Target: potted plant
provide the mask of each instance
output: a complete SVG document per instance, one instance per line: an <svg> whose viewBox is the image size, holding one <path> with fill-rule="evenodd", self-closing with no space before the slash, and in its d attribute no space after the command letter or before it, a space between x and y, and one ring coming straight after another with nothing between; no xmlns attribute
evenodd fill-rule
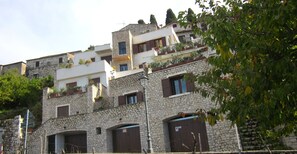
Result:
<svg viewBox="0 0 297 154"><path fill-rule="evenodd" d="M79 62L80 65L85 64L85 61L82 59L80 59Z"/></svg>
<svg viewBox="0 0 297 154"><path fill-rule="evenodd" d="M57 88L55 87L54 87L52 92L50 94L50 98L54 98L59 96L59 92Z"/></svg>
<svg viewBox="0 0 297 154"><path fill-rule="evenodd" d="M61 88L60 90L60 94L61 96L65 96L67 93L65 88Z"/></svg>
<svg viewBox="0 0 297 154"><path fill-rule="evenodd" d="M92 63L92 61L88 59L88 60L85 61L85 64L88 65L91 63Z"/></svg>

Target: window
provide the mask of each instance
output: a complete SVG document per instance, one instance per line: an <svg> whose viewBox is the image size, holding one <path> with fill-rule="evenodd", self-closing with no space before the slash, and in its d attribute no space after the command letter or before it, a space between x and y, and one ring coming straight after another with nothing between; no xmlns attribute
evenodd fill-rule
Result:
<svg viewBox="0 0 297 154"><path fill-rule="evenodd" d="M120 64L120 71L124 71L128 70L128 65L126 64Z"/></svg>
<svg viewBox="0 0 297 154"><path fill-rule="evenodd" d="M142 52L147 51L146 44L144 42L143 44L139 44L138 47L138 52Z"/></svg>
<svg viewBox="0 0 297 154"><path fill-rule="evenodd" d="M163 44L162 39L159 39L154 41L154 46L157 47L163 47Z"/></svg>
<svg viewBox="0 0 297 154"><path fill-rule="evenodd" d="M180 75L176 76L164 79L162 81L163 96L166 97L170 97L168 96L180 94L193 91L194 89L194 83L191 82L184 79L184 75Z"/></svg>
<svg viewBox="0 0 297 154"><path fill-rule="evenodd" d="M140 90L140 92L132 93L121 96L118 97L118 99L119 105L134 104L140 102L144 101L143 100L143 94Z"/></svg>
<svg viewBox="0 0 297 154"><path fill-rule="evenodd" d="M65 117L69 116L69 105L64 105L66 106L61 106L57 107L57 115L58 119L60 117Z"/></svg>
<svg viewBox="0 0 297 154"><path fill-rule="evenodd" d="M59 64L63 63L63 58L61 58L63 57L59 58Z"/></svg>
<svg viewBox="0 0 297 154"><path fill-rule="evenodd" d="M194 39L196 39L196 35L194 34L190 34L190 37Z"/></svg>
<svg viewBox="0 0 297 154"><path fill-rule="evenodd" d="M126 54L126 43L124 42L120 42L118 43L119 49L119 53L120 55L125 54Z"/></svg>
<svg viewBox="0 0 297 154"><path fill-rule="evenodd" d="M100 82L100 77L98 78L94 78L89 80L89 84L93 84L97 86Z"/></svg>
<svg viewBox="0 0 297 154"><path fill-rule="evenodd" d="M172 24L173 28L177 27L177 24L173 24L173 26Z"/></svg>
<svg viewBox="0 0 297 154"><path fill-rule="evenodd" d="M137 97L136 93L132 93L134 94L130 94L126 96L126 98L127 100L126 99L127 104L133 104L137 103Z"/></svg>
<svg viewBox="0 0 297 154"><path fill-rule="evenodd" d="M182 36L178 36L180 42L185 43L186 41L185 35L180 35Z"/></svg>
<svg viewBox="0 0 297 154"><path fill-rule="evenodd" d="M95 62L95 58L91 58L91 61L94 62Z"/></svg>
<svg viewBox="0 0 297 154"><path fill-rule="evenodd" d="M39 61L36 61L35 66L38 67L39 67L40 63Z"/></svg>
<svg viewBox="0 0 297 154"><path fill-rule="evenodd" d="M39 74L37 73L35 74L33 74L33 78L39 78Z"/></svg>
<svg viewBox="0 0 297 154"><path fill-rule="evenodd" d="M184 78L183 80L183 76L178 76L180 77L177 77L170 79L172 90L172 94L174 95L183 93L187 92L186 86L186 82Z"/></svg>

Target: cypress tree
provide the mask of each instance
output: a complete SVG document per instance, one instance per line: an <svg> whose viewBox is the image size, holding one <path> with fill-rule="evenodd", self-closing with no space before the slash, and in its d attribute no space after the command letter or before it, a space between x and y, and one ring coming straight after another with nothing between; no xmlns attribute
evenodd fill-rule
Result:
<svg viewBox="0 0 297 154"><path fill-rule="evenodd" d="M158 25L158 24L154 15L152 13L150 16L150 24L153 24Z"/></svg>
<svg viewBox="0 0 297 154"><path fill-rule="evenodd" d="M166 22L165 20L166 25L171 24L169 23L177 22L177 19L175 15L171 9L168 9L167 11L166 18Z"/></svg>
<svg viewBox="0 0 297 154"><path fill-rule="evenodd" d="M189 23L193 22L193 20L195 16L195 15L194 11L190 8L188 8L187 14L186 18Z"/></svg>

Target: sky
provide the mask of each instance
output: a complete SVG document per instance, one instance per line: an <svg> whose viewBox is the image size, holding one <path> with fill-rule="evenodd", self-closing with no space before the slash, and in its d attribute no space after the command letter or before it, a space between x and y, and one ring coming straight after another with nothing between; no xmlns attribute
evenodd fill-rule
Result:
<svg viewBox="0 0 297 154"><path fill-rule="evenodd" d="M100 45L112 42L112 32L117 31L126 25L136 23L139 19L143 19L145 23L149 23L150 15L153 14L159 24L165 25L166 12L170 7L177 17L180 10L184 11L190 8L196 13L198 12L198 5L195 5L195 0L0 0L0 65L8 64L41 57L51 55L80 50L85 50L91 45Z"/></svg>

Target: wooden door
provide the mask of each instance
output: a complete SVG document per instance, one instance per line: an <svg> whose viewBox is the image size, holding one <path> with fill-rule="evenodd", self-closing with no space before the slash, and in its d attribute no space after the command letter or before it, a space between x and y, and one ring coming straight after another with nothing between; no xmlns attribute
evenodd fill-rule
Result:
<svg viewBox="0 0 297 154"><path fill-rule="evenodd" d="M207 151L209 150L208 141L205 122L203 122L192 116L193 117L180 118L169 121L168 125L169 129L170 141L171 151L174 152L192 152L194 148L195 145L196 147L196 151L199 151L200 147L198 134L200 134L200 136L202 151ZM194 134L196 141L196 143L193 137L193 133Z"/></svg>

